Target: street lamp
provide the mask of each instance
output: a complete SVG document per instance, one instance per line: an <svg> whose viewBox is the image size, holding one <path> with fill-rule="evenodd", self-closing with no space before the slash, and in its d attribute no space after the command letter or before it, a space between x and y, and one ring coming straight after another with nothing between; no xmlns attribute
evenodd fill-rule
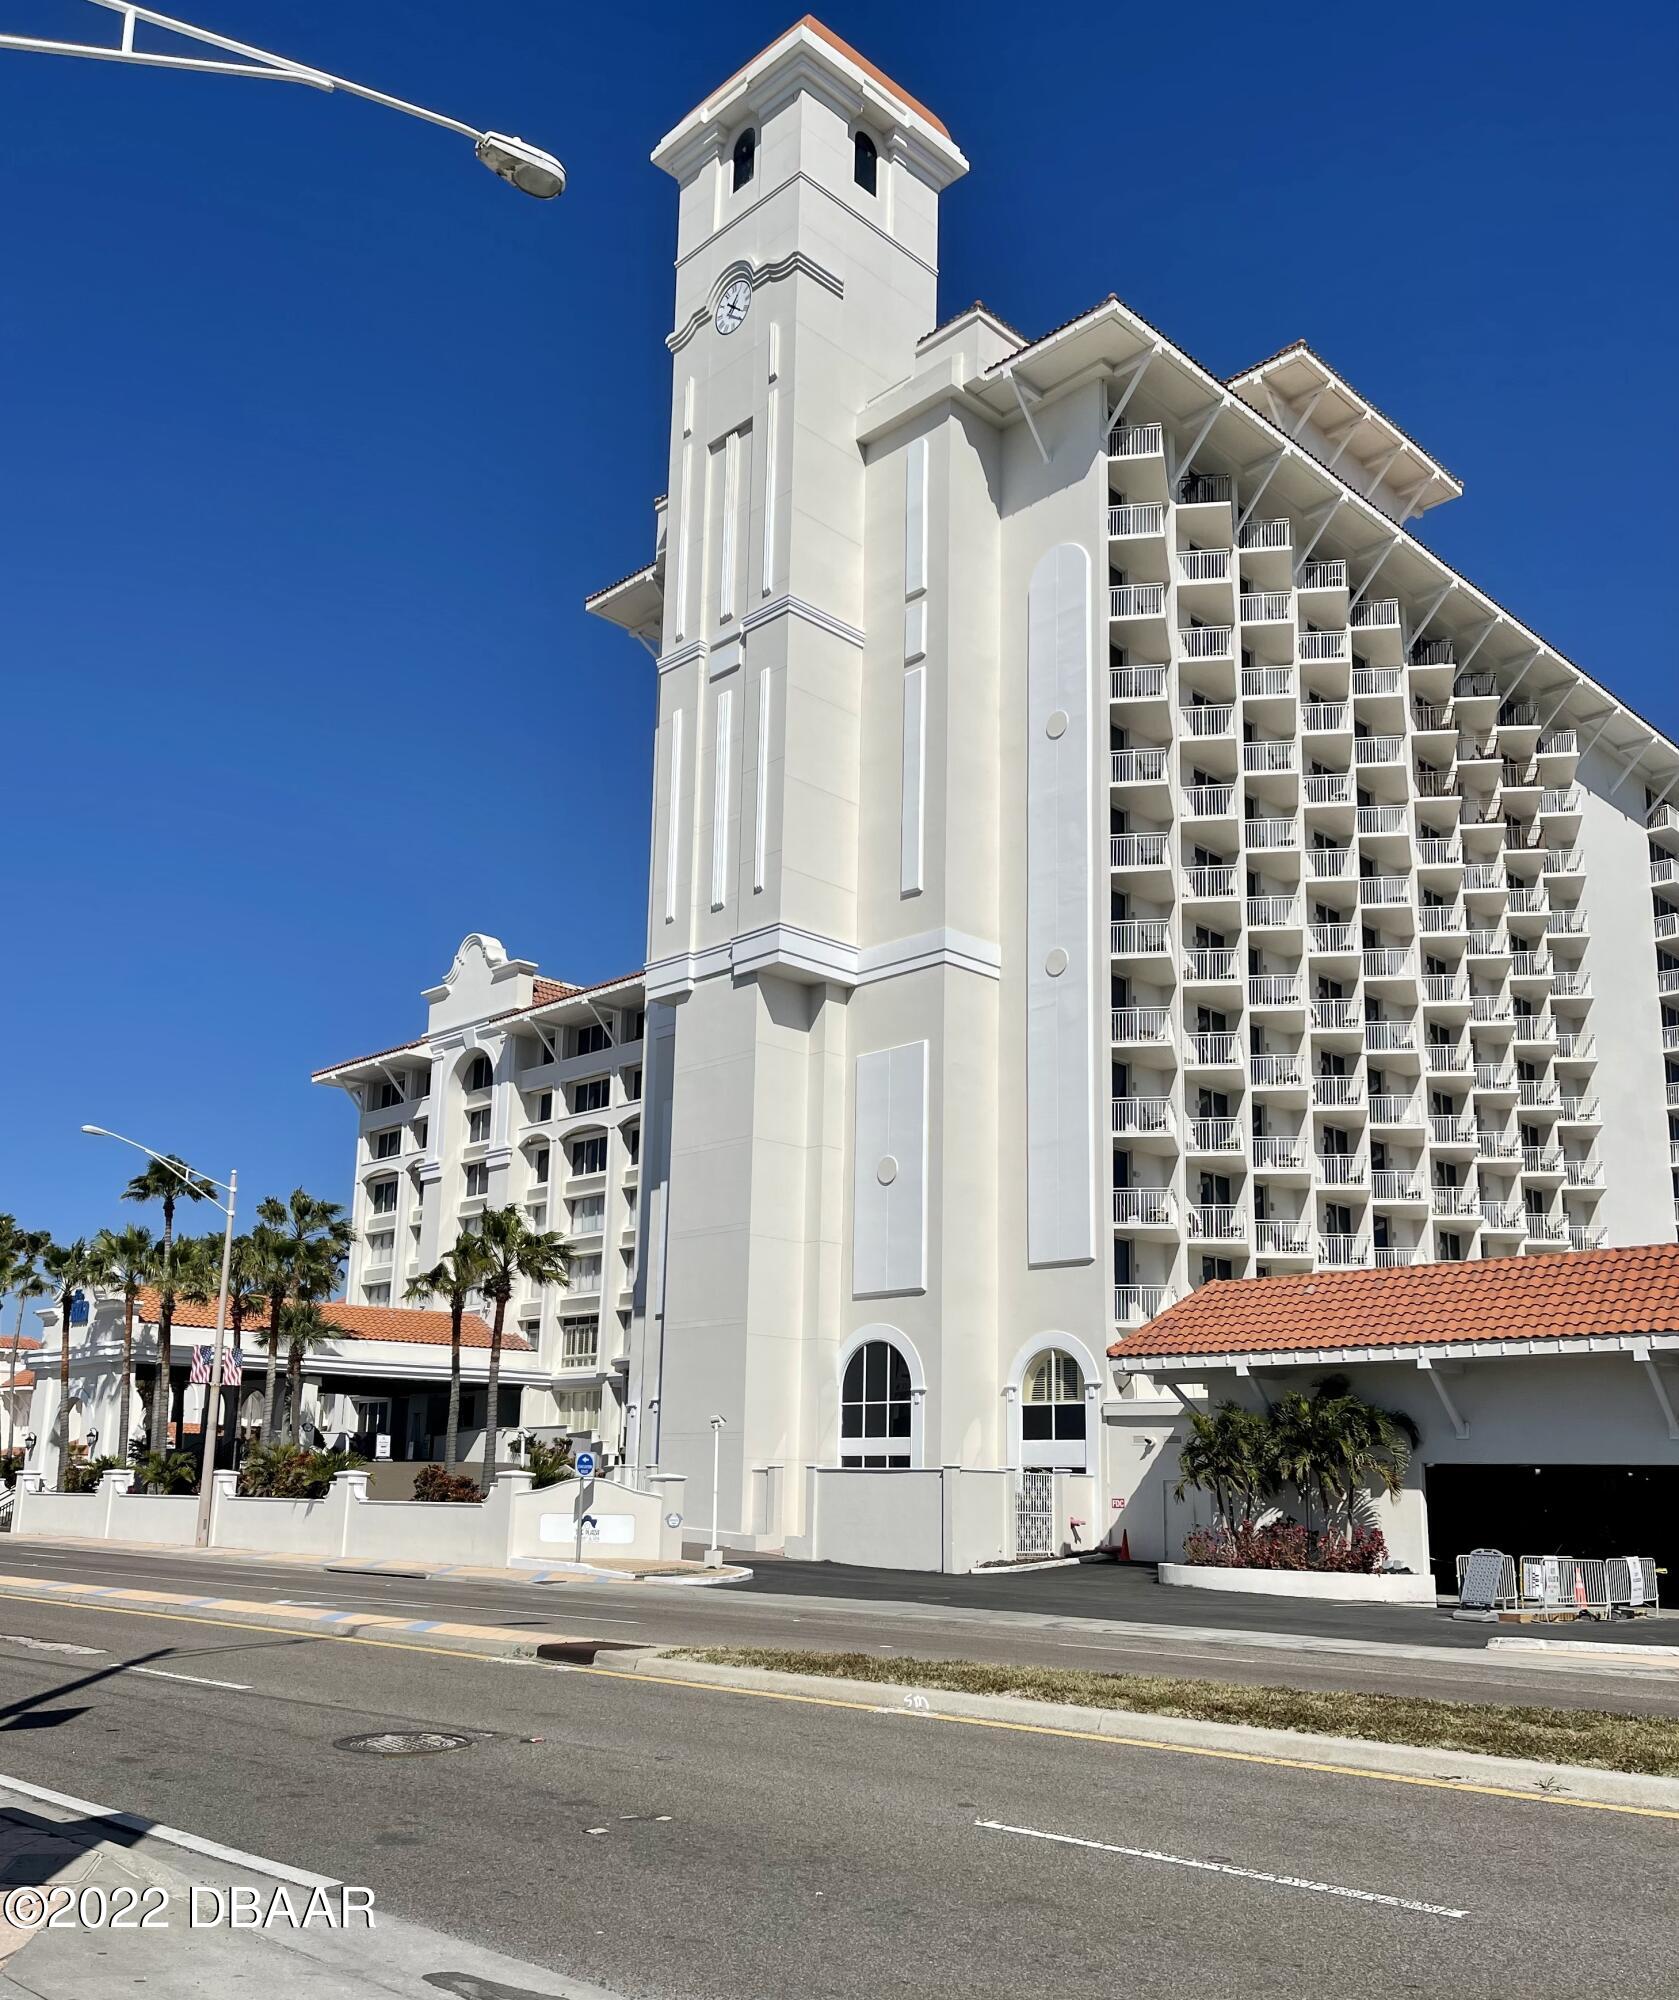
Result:
<svg viewBox="0 0 1679 2000"><path fill-rule="evenodd" d="M231 1255L237 1193L237 1171L232 1169L226 1183L182 1166L180 1162L156 1152L137 1141L100 1126L85 1122L80 1128L85 1135L107 1137L137 1149L175 1174L186 1184L200 1179L227 1192L226 1203L207 1197L224 1215L225 1221L216 1315L214 1351L206 1404L195 1535L196 1546L208 1547L216 1432L219 1423ZM166 1431L170 1394L165 1384ZM277 1329L272 1329L269 1338L277 1338Z"/></svg>
<svg viewBox="0 0 1679 2000"><path fill-rule="evenodd" d="M706 1560L707 1567L719 1567L721 1562L718 1538L719 1488L720 1484L720 1450L721 1432L727 1421L721 1414L711 1416L709 1421L713 1436L713 1474L712 1481L711 1534Z"/></svg>
<svg viewBox="0 0 1679 2000"><path fill-rule="evenodd" d="M88 0L122 17L118 47L0 34L0 48L227 76L260 78L301 83L326 92L343 91L473 139L477 158L506 183L535 198L550 199L563 193L566 183L565 169L556 157L516 137L485 131L354 82L222 36L126 0ZM136 26L141 22L244 60L232 61L139 50L135 45Z"/></svg>

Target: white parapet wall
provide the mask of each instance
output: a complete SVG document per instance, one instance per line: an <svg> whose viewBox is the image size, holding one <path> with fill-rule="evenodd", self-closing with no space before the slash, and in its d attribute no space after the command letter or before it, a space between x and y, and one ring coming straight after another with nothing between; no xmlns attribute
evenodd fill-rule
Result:
<svg viewBox="0 0 1679 2000"><path fill-rule="evenodd" d="M1280 1570L1160 1563L1158 1575L1161 1584L1215 1591L1307 1598L1349 1603L1435 1605L1436 1594L1432 1577L1426 1573L1407 1575Z"/></svg>

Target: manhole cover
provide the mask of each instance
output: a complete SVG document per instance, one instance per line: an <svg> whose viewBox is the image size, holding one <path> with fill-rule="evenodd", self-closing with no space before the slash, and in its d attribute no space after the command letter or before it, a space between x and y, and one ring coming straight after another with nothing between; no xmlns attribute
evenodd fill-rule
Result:
<svg viewBox="0 0 1679 2000"><path fill-rule="evenodd" d="M472 1739L468 1736L434 1731L404 1732L382 1731L338 1739L335 1747L350 1752L380 1756L406 1756L438 1754L467 1748Z"/></svg>

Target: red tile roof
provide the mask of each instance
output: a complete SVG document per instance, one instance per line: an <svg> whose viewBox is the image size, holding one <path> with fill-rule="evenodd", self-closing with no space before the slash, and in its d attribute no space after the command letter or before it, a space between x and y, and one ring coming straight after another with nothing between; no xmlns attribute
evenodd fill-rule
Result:
<svg viewBox="0 0 1679 2000"><path fill-rule="evenodd" d="M591 994L640 981L645 976L643 969L619 975L579 987L544 977L533 979L533 999L526 1007L505 1010L469 1025L481 1027L492 1025L533 1013L546 1006L587 997ZM348 1059L312 1073L312 1080L317 1081L335 1074L338 1070L428 1046L428 1038L422 1037L391 1048Z"/></svg>
<svg viewBox="0 0 1679 2000"><path fill-rule="evenodd" d="M899 86L865 56L812 15L807 14L734 73L704 100L708 104L721 95L742 75L799 28L806 28L871 77L947 140L950 136L944 123L922 103Z"/></svg>
<svg viewBox="0 0 1679 2000"><path fill-rule="evenodd" d="M1207 1283L1107 1350L1120 1359L1379 1347L1437 1346L1476 1341L1547 1341L1679 1331L1679 1244L1663 1243L1588 1252L1419 1265L1395 1270L1332 1272Z"/></svg>
<svg viewBox="0 0 1679 2000"><path fill-rule="evenodd" d="M0 1390L29 1388L33 1386L36 1378L33 1369L19 1369L8 1378L0 1379Z"/></svg>
<svg viewBox="0 0 1679 2000"><path fill-rule="evenodd" d="M345 1328L350 1339L447 1346L451 1335L449 1311L406 1307L354 1305L338 1300L322 1307L328 1318ZM177 1302L173 1323L176 1331L214 1329L215 1302ZM463 1347L488 1349L491 1339L490 1328L480 1316L468 1313L463 1322ZM160 1309L160 1294L148 1287L139 1293L138 1318L155 1325ZM510 1325L503 1330L503 1349L507 1352L530 1352L530 1344ZM267 1329L266 1306L246 1313L242 1329L248 1335Z"/></svg>

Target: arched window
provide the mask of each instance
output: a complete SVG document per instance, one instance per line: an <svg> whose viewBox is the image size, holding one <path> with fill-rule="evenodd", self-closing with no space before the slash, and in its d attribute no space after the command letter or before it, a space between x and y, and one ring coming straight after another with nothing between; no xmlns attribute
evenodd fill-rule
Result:
<svg viewBox="0 0 1679 2000"><path fill-rule="evenodd" d="M490 1059L486 1054L478 1053L467 1068L463 1088L470 1093L490 1088L493 1080L493 1067Z"/></svg>
<svg viewBox="0 0 1679 2000"><path fill-rule="evenodd" d="M738 137L733 148L732 161L732 189L738 192L752 181L755 167L756 135L752 128L747 128Z"/></svg>
<svg viewBox="0 0 1679 2000"><path fill-rule="evenodd" d="M877 173L878 161L876 145L866 132L857 132L854 138L854 180L860 188L871 195L875 195L877 191Z"/></svg>
<svg viewBox="0 0 1679 2000"><path fill-rule="evenodd" d="M1087 1413L1082 1371L1076 1360L1063 1350L1051 1349L1036 1358L1026 1372L1022 1392L1022 1439L1026 1444L1061 1443L1077 1446L1081 1462L1086 1438Z"/></svg>
<svg viewBox="0 0 1679 2000"><path fill-rule="evenodd" d="M856 1468L908 1468L911 1464L912 1406L911 1374L904 1356L896 1346L885 1340L868 1340L855 1351L846 1364L842 1386L841 1421L841 1465Z"/></svg>

